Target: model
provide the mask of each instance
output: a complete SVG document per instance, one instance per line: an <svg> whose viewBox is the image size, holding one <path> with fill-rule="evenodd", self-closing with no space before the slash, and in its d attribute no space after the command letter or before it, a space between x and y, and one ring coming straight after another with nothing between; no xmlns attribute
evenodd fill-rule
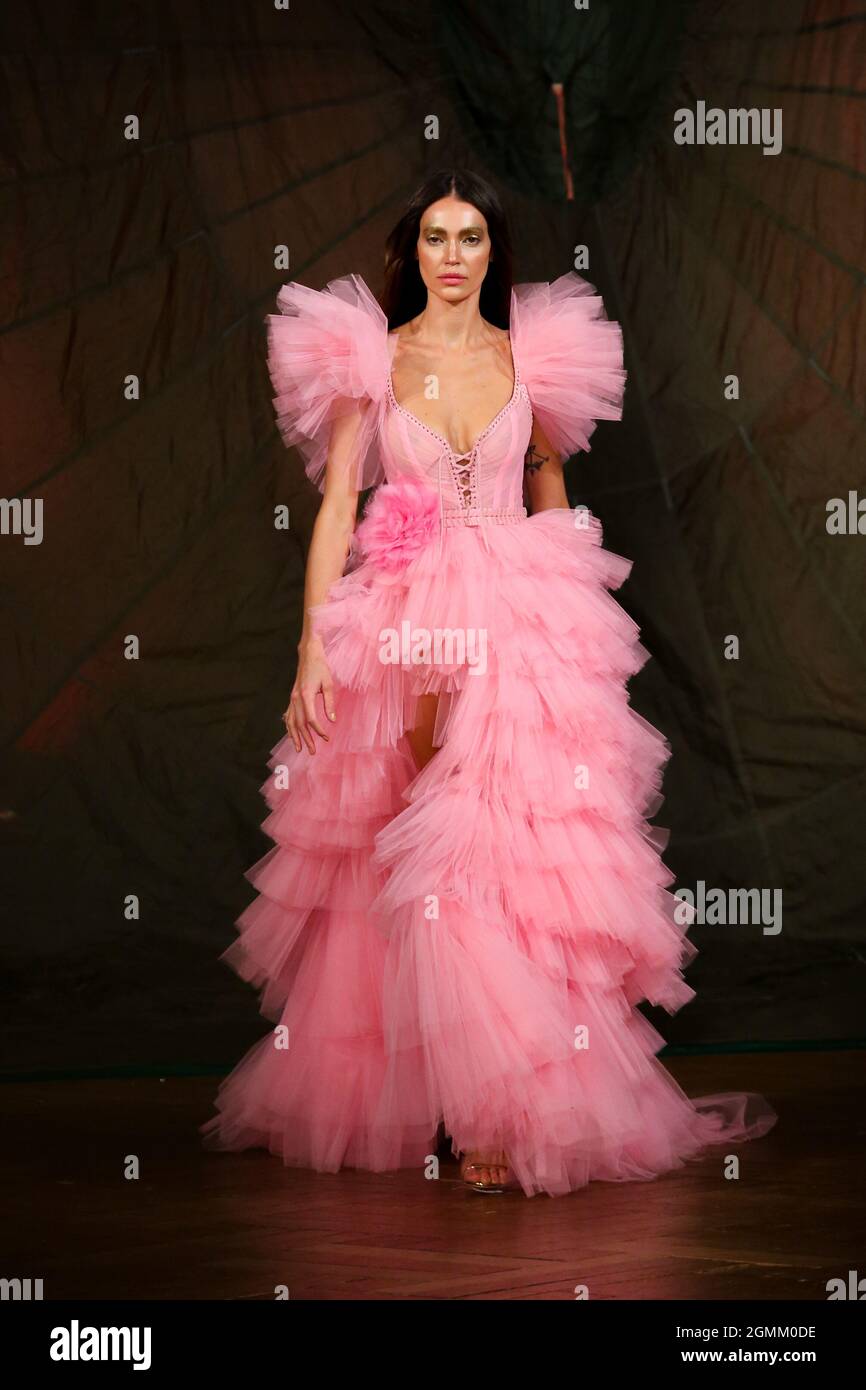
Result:
<svg viewBox="0 0 866 1390"><path fill-rule="evenodd" d="M562 463L588 446L596 421L620 418L625 381L621 333L590 284L573 272L547 283L512 286L510 240L496 190L474 174L448 170L419 189L389 239L381 305L357 274L334 280L322 291L287 283L269 320L269 362L279 428L323 493L308 559L297 678L263 791L271 812L263 825L275 845L247 874L258 892L223 959L261 991L261 1009L277 1026L246 1055L218 1090L217 1113L201 1127L206 1146L222 1149L265 1147L291 1165L332 1172L344 1167L436 1174L437 1138L447 1134L467 1187L563 1195L591 1181L650 1180L716 1143L735 1143L767 1133L777 1116L761 1095L736 1092L690 1100L656 1058L664 1040L636 1007L644 999L673 1013L694 995L680 973L697 952L686 936L689 920L661 857L668 832L651 826L671 745L630 707L625 684L649 659L636 625L610 593L625 581L632 562L603 549L599 521L567 502ZM357 495L376 485L358 527Z"/></svg>

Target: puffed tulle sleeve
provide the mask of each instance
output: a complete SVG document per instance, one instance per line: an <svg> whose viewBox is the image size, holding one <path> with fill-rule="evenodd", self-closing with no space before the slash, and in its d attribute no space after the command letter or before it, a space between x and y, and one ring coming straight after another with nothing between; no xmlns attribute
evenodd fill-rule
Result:
<svg viewBox="0 0 866 1390"><path fill-rule="evenodd" d="M359 424L353 447L356 462L354 484L360 492L384 480L379 450L380 425L387 392L389 365L387 317L361 277L353 274L333 280L321 292L292 281L283 286L276 297L280 313L267 315L268 367L275 394L273 401L279 431L285 444L300 450L308 477L323 491L332 423L341 416L357 412Z"/></svg>
<svg viewBox="0 0 866 1390"><path fill-rule="evenodd" d="M551 283L532 283L515 286L512 301L511 340L536 418L555 449L563 458L590 447L588 442L598 420L620 419L625 382L622 334L619 324L606 318L603 302L590 283L571 271Z"/></svg>

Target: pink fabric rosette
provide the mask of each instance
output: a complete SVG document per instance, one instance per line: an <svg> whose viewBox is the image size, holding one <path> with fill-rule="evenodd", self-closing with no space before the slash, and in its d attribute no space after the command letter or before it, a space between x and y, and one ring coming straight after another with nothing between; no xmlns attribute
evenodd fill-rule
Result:
<svg viewBox="0 0 866 1390"><path fill-rule="evenodd" d="M436 491L424 482L401 479L378 487L367 505L364 516L354 535L354 547L363 553L364 558L389 573L396 574L417 557L437 534L440 528L438 496Z"/></svg>

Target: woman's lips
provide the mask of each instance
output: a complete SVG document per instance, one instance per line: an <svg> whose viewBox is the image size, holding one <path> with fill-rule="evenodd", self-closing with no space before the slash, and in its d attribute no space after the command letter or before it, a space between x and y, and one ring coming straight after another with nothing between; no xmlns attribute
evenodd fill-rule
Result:
<svg viewBox="0 0 866 1390"><path fill-rule="evenodd" d="M461 283L466 277L459 275L455 275L440 275L440 280L450 283Z"/></svg>

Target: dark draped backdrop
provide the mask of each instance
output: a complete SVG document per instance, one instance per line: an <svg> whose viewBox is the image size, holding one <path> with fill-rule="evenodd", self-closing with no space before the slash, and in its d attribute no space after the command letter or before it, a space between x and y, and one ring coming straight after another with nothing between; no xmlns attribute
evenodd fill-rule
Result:
<svg viewBox="0 0 866 1390"><path fill-rule="evenodd" d="M293 680L305 558L318 497L274 431L263 324L285 279L316 286L353 270L380 288L384 240L412 189L433 169L463 163L496 181L513 219L518 280L551 279L577 266L624 327L629 377L624 422L598 426L591 451L569 462L568 490L601 518L607 547L635 561L619 594L654 658L629 686L633 706L672 742L658 823L672 829L665 858L683 889L760 889L782 902L782 931L768 934L759 921L695 925L694 1001L674 1018L650 1015L674 1046L826 1045L860 1037L866 945L866 651L864 645L866 318L866 16L856 0L657 0L398 2L187 0L31 2L0 17L2 560L3 754L0 808L6 1077L112 1070L221 1068L266 1030L253 993L218 961L252 892L242 872L268 849L260 790ZM677 142L678 110L778 110L783 144ZM277 507L289 508L290 529L274 527ZM829 524L835 498L847 520Z"/></svg>

